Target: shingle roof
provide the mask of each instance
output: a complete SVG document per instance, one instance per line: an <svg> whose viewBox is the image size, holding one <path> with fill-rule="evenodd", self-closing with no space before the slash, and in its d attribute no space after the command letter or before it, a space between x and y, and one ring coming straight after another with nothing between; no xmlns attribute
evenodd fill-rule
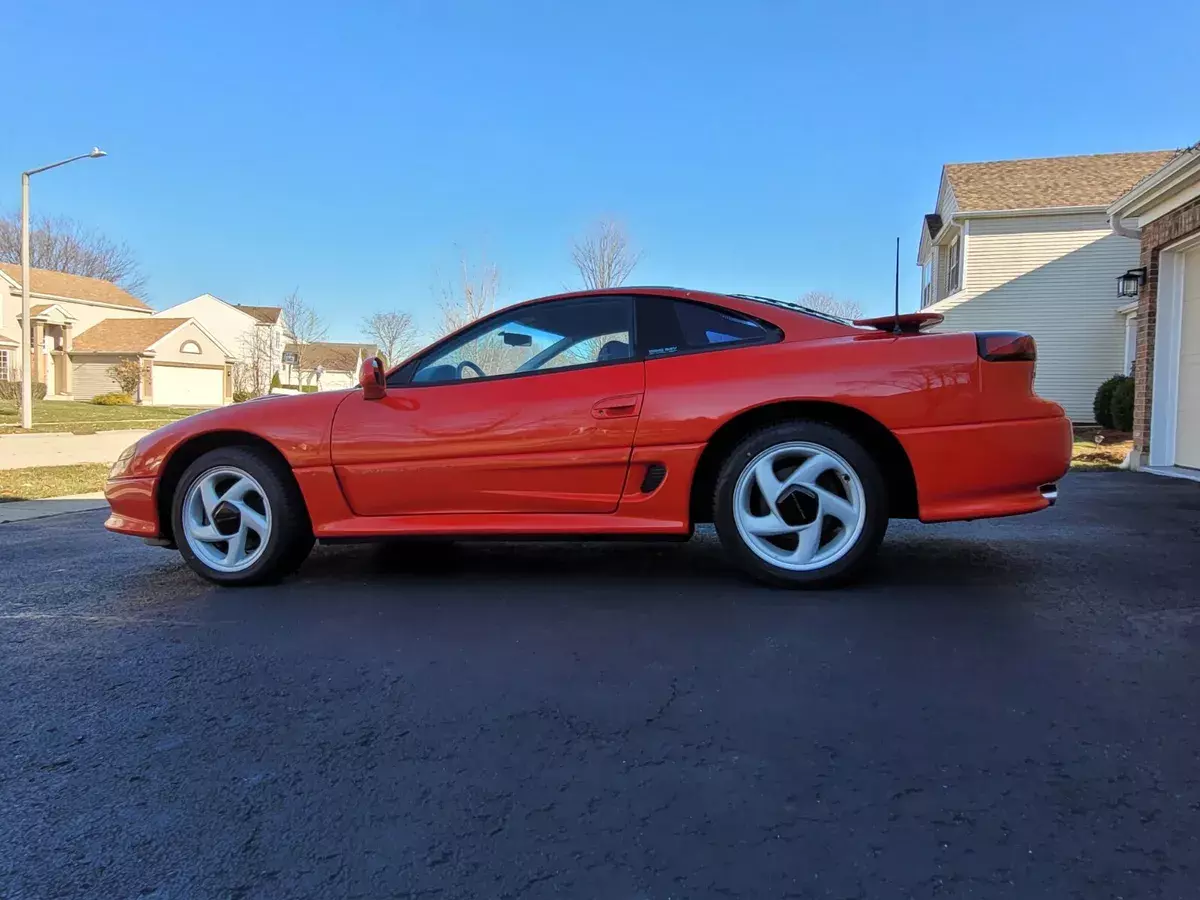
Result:
<svg viewBox="0 0 1200 900"><path fill-rule="evenodd" d="M1140 180L1160 168L1175 156L1176 151L1156 151L970 163L947 164L944 169L960 211L1009 210L1085 206L1106 206L1122 195Z"/></svg>
<svg viewBox="0 0 1200 900"><path fill-rule="evenodd" d="M237 304L236 308L252 316L262 323L271 324L277 323L282 311L280 307L253 306Z"/></svg>
<svg viewBox="0 0 1200 900"><path fill-rule="evenodd" d="M31 292L71 299L88 300L132 308L150 310L145 303L111 282L102 279L69 274L41 268L31 268ZM20 286L21 282L21 265L0 262L0 269Z"/></svg>
<svg viewBox="0 0 1200 900"><path fill-rule="evenodd" d="M73 342L73 350L100 352L142 352L169 333L190 320L185 318L169 318L148 317L144 318L112 318L103 320L79 334Z"/></svg>
<svg viewBox="0 0 1200 900"><path fill-rule="evenodd" d="M329 371L354 371L357 364L357 360L360 350L364 358L378 354L377 346L366 344L323 342L313 342L302 345L288 344L285 348L285 352L296 352L301 349L302 368L306 371L314 369L319 365Z"/></svg>

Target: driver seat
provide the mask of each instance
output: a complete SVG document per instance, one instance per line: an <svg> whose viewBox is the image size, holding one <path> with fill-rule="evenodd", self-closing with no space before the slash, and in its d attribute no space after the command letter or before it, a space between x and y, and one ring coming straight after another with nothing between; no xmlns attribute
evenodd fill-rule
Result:
<svg viewBox="0 0 1200 900"><path fill-rule="evenodd" d="M605 362L626 359L630 358L630 348L628 343L620 340L607 341L600 349L597 358L597 362Z"/></svg>

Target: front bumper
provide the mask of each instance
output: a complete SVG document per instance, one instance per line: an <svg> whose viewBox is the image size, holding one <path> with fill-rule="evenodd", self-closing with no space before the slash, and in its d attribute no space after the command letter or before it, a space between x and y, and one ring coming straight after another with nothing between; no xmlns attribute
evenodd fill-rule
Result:
<svg viewBox="0 0 1200 900"><path fill-rule="evenodd" d="M152 477L121 477L107 481L104 492L111 509L110 515L104 524L106 529L114 532L148 538L162 538L156 502L157 479Z"/></svg>

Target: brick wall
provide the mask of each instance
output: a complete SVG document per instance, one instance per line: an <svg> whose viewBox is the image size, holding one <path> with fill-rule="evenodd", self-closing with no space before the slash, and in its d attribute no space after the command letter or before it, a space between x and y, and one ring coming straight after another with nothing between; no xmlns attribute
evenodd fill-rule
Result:
<svg viewBox="0 0 1200 900"><path fill-rule="evenodd" d="M1147 268L1146 282L1140 290L1137 320L1137 344L1135 365L1134 446L1135 456L1143 463L1148 459L1153 385L1154 344L1159 274L1160 250L1165 246L1200 231L1200 197L1167 215L1145 226L1142 231L1140 265Z"/></svg>

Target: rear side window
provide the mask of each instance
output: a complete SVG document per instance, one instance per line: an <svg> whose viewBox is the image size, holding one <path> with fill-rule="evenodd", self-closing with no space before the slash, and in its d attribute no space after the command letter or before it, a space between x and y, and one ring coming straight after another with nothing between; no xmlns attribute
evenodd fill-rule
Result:
<svg viewBox="0 0 1200 900"><path fill-rule="evenodd" d="M734 312L698 303L659 297L638 297L638 337L644 354L647 359L683 352L692 352L776 341L782 336L776 327Z"/></svg>

